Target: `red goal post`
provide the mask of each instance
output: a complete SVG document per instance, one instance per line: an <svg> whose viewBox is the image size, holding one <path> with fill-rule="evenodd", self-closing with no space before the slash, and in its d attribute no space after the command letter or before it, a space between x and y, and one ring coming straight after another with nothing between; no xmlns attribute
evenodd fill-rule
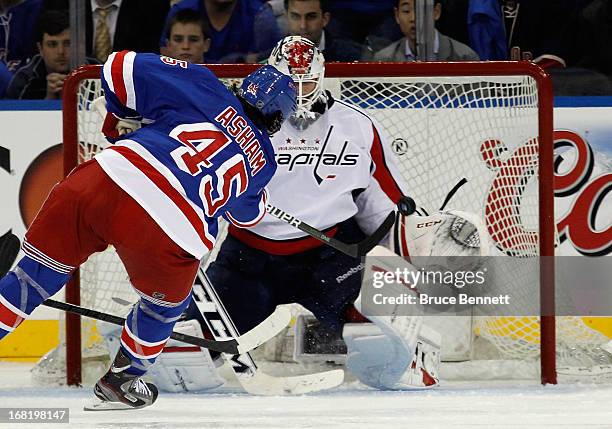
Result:
<svg viewBox="0 0 612 429"><path fill-rule="evenodd" d="M440 78L450 82L467 77L490 78L523 76L533 81L537 92L534 108L537 112L537 135L532 137L537 143L538 172L537 243L537 253L541 258L539 275L540 281L540 363L542 383L557 383L556 364L555 308L554 264L553 260L555 232L553 188L553 101L552 86L548 75L540 68L531 62L516 62L468 62L446 63L437 62L389 63L330 63L326 65L326 78L349 80L367 79L375 81L391 78L422 78L426 82ZM84 66L71 73L64 83L63 108L64 174L68 174L80 161L79 145L83 137L79 135L79 87L84 81L99 79L102 66ZM68 314L66 318L66 366L67 384L72 385L81 384L81 323L78 315ZM220 64L208 66L220 78L242 78L260 65ZM66 301L78 305L82 301L78 271L66 287ZM397 94L391 93L390 100ZM444 97L448 94L437 94Z"/></svg>

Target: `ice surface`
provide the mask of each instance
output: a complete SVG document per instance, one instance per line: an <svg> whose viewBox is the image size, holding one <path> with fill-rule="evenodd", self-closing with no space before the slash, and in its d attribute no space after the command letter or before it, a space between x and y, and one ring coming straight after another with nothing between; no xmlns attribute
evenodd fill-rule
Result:
<svg viewBox="0 0 612 429"><path fill-rule="evenodd" d="M117 428L338 428L348 427L396 429L402 428L612 428L612 386L541 386L534 382L452 382L434 391L382 392L367 389L354 381L332 391L296 397L255 397L242 393L236 388L226 388L222 393L194 394L162 394L154 405L142 410L85 412L82 407L92 400L91 388L37 388L31 386L29 375L30 364L0 362L0 407L69 407L71 424L19 425L0 423L0 428L50 427Z"/></svg>

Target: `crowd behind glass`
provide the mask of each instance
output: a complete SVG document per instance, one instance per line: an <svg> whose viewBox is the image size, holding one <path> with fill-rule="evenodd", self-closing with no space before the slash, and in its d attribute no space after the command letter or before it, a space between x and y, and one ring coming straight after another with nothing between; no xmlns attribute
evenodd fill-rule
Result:
<svg viewBox="0 0 612 429"><path fill-rule="evenodd" d="M111 52L127 49L139 52L154 52L196 63L228 63L263 62L277 41L288 34L308 37L320 47L327 61L419 61L530 60L540 65L552 75L555 95L612 95L612 85L612 2L607 0L375 0L81 0L85 7L86 63L103 63ZM63 81L70 70L70 32L69 0L0 0L0 97L10 99L60 99ZM423 34L419 14L435 22L435 30Z"/></svg>

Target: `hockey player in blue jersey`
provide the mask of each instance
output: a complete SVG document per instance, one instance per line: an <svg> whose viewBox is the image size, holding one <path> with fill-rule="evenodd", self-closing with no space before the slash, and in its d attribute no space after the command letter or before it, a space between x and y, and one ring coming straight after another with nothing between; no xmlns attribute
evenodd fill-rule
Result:
<svg viewBox="0 0 612 429"><path fill-rule="evenodd" d="M246 77L236 94L227 89L207 68L167 57L123 51L112 54L103 67L102 77L107 113L102 130L113 144L90 161L80 165L69 176L54 187L27 233L23 245L25 255L13 270L0 280L0 339L12 332L38 305L61 289L76 268L92 254L113 245L125 266L133 286L141 298L128 316L121 335L121 346L109 372L97 382L94 392L100 400L138 409L152 404L157 396L157 387L140 379L162 350L178 317L188 305L193 281L201 259L214 245L218 230L217 218L222 217L237 227L253 226L265 214L266 186L276 169L273 148L269 137L295 109L296 93L292 79L271 66L264 66Z"/></svg>

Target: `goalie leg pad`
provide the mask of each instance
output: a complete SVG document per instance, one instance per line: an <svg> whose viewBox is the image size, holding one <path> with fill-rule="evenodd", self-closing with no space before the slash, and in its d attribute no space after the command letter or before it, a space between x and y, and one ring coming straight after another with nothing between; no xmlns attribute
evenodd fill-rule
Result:
<svg viewBox="0 0 612 429"><path fill-rule="evenodd" d="M219 358L213 361L209 350L195 346L189 346L175 340L170 339L155 364L151 368L149 372L158 387L162 390L170 392L195 392L208 390L216 388L224 384L225 380L219 373L217 368L223 364L223 360ZM176 323L174 330L181 333L204 338L200 323L196 320L189 320Z"/></svg>
<svg viewBox="0 0 612 429"><path fill-rule="evenodd" d="M427 389L439 386L439 377L441 350L441 334L423 324L419 333L415 353L410 366L394 386L394 389L404 390L411 389Z"/></svg>
<svg viewBox="0 0 612 429"><path fill-rule="evenodd" d="M422 326L416 342L414 354L400 346L403 342L384 334L380 328L373 324L346 324L343 332L343 336L348 348L346 364L347 369L364 384L382 390L402 390L425 389L439 386L440 346L441 335L429 327Z"/></svg>
<svg viewBox="0 0 612 429"><path fill-rule="evenodd" d="M412 360L412 356L409 351L399 352L388 336L384 335L380 329L375 324L346 324L343 331L343 337L347 346L347 352L346 367L349 372L363 383L374 388L384 390L390 389L408 368Z"/></svg>

